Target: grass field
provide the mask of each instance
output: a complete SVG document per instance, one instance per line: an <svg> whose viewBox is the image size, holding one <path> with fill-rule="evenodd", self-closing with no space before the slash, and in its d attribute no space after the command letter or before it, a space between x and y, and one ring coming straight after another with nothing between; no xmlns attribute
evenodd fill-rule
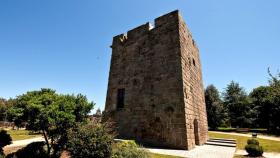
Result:
<svg viewBox="0 0 280 158"><path fill-rule="evenodd" d="M39 134L35 134L30 132L31 131L23 130L7 130L8 134L10 134L10 137L11 135L13 141L20 140L21 140L32 138L38 137L42 136Z"/></svg>
<svg viewBox="0 0 280 158"><path fill-rule="evenodd" d="M235 155L234 158L246 158L246 156L240 155Z"/></svg>
<svg viewBox="0 0 280 158"><path fill-rule="evenodd" d="M157 154L151 153L151 158L182 158L180 157L173 156L165 155Z"/></svg>
<svg viewBox="0 0 280 158"><path fill-rule="evenodd" d="M246 143L247 145L247 139L248 141L249 137L239 136L227 134L223 134L217 133L209 132L209 137L212 138L219 138L232 139L236 139L237 141L237 148L243 150L244 150ZM257 140L259 140L261 146L263 146L265 152L280 152L280 141L275 141L271 140L261 139L257 138Z"/></svg>

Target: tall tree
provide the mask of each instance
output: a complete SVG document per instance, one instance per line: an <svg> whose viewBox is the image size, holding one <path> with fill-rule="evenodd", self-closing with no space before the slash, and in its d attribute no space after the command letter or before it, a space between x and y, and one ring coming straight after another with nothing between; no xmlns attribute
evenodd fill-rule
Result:
<svg viewBox="0 0 280 158"><path fill-rule="evenodd" d="M280 73L275 76L273 76L268 70L270 77L269 84L270 90L270 94L268 98L269 102L270 102L272 107L271 108L270 121L269 126L269 130L274 133L279 134L280 134Z"/></svg>
<svg viewBox="0 0 280 158"><path fill-rule="evenodd" d="M265 128L269 129L271 111L273 106L270 101L269 97L271 93L271 87L267 86L261 86L254 89L253 90L249 95L252 101L252 103L254 107L256 110L256 119L255 124L254 122L255 127Z"/></svg>
<svg viewBox="0 0 280 158"><path fill-rule="evenodd" d="M216 129L220 126L222 122L225 117L225 112L223 106L222 101L220 98L219 92L215 86L214 85L210 85L206 88L205 93L205 98L207 113L208 122L208 126L212 129Z"/></svg>
<svg viewBox="0 0 280 158"><path fill-rule="evenodd" d="M240 87L239 83L237 83L233 81L231 81L231 83L227 85L227 86L224 93L223 94L224 103L228 111L231 125L235 127L247 127L251 126L254 120L253 114L254 116L255 111L251 106L250 101L245 91L242 87Z"/></svg>
<svg viewBox="0 0 280 158"><path fill-rule="evenodd" d="M45 139L47 146L47 150L49 155L59 155L61 150L63 149L67 141L67 130L86 120L88 114L93 107L94 104L89 102L85 96L81 95L61 95L54 92L56 91L49 89L42 89L39 91L32 91L17 97L15 100L14 111L16 117L15 121L18 120L27 121L27 129L35 131L41 131Z"/></svg>
<svg viewBox="0 0 280 158"><path fill-rule="evenodd" d="M7 107L6 100L2 98L0 98L0 121L4 121L6 117L7 111Z"/></svg>

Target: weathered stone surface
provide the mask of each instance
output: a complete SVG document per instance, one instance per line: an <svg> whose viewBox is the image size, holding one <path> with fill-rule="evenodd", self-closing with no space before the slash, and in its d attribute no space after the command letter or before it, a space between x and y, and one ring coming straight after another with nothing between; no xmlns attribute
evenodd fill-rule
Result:
<svg viewBox="0 0 280 158"><path fill-rule="evenodd" d="M122 34L114 37L112 47L112 55L108 87L105 111L105 118L111 118L116 124L119 138L135 139L141 142L181 149L191 149L196 145L200 145L205 143L207 139L207 121L201 70L201 65L199 57L199 51L186 25L178 11L175 11L155 19L155 25L152 29L149 23L140 26L127 32L127 35ZM118 107L117 104L122 102L120 98L123 98L123 106ZM125 90L124 94L117 94L120 89Z"/></svg>

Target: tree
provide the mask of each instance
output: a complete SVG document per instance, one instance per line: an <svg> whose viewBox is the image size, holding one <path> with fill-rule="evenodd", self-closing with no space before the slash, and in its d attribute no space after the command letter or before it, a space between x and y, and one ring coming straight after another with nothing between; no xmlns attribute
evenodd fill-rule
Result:
<svg viewBox="0 0 280 158"><path fill-rule="evenodd" d="M220 98L219 92L215 86L214 85L210 85L206 88L205 93L205 98L207 113L208 122L208 126L213 129L217 129L221 124L225 117L225 111L223 107L222 101Z"/></svg>
<svg viewBox="0 0 280 158"><path fill-rule="evenodd" d="M5 121L6 117L7 117L7 113L8 109L7 100L2 98L0 98L0 121Z"/></svg>
<svg viewBox="0 0 280 158"><path fill-rule="evenodd" d="M28 130L36 131L40 131L44 136L47 147L47 154L54 156L58 156L65 146L67 139L67 133L68 129L75 127L79 123L86 121L87 115L90 111L93 108L94 104L89 102L86 97L80 94L76 96L77 95L61 95L54 92L56 91L49 89L42 89L38 91L32 91L17 97L15 100L13 111L15 116L14 121L20 120L26 122Z"/></svg>
<svg viewBox="0 0 280 158"><path fill-rule="evenodd" d="M88 157L88 158L92 157L97 158L109 158L111 155L113 139L113 135L110 134L110 128L107 127L106 124L97 123L95 124L91 124L81 125L76 128L69 131L68 138L67 149L70 153L71 157L80 158Z"/></svg>
<svg viewBox="0 0 280 158"><path fill-rule="evenodd" d="M259 124L260 127L267 128L271 133L280 134L280 73L276 75L275 76L271 74L270 70L268 70L268 73L270 77L268 86L261 86L257 88L256 88L251 92L250 97L252 98L253 104L256 107L257 111L257 119L256 124Z"/></svg>
<svg viewBox="0 0 280 158"><path fill-rule="evenodd" d="M269 84L270 90L270 94L267 99L268 99L271 105L270 119L269 128L270 131L277 134L280 134L280 73L274 76L270 73L270 70L268 70L269 75L270 77Z"/></svg>
<svg viewBox="0 0 280 158"><path fill-rule="evenodd" d="M250 102L249 98L246 93L244 89L237 83L233 81L226 87L224 94L223 92L224 103L228 111L229 116L231 125L237 127L247 127L251 126L254 120L255 109L252 108Z"/></svg>
<svg viewBox="0 0 280 158"><path fill-rule="evenodd" d="M270 124L270 116L273 105L271 103L269 97L271 93L271 88L268 86L261 86L254 89L253 90L249 95L252 101L252 103L256 110L256 119L255 124L254 122L255 127L266 128L268 129Z"/></svg>

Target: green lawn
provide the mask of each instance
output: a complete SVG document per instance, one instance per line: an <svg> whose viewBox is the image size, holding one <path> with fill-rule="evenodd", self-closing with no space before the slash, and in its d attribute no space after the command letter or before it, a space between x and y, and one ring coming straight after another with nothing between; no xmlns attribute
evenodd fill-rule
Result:
<svg viewBox="0 0 280 158"><path fill-rule="evenodd" d="M236 139L237 141L237 148L243 150L244 150L245 145L247 144L247 139L248 141L249 137L239 136L227 134L221 134L217 133L209 132L209 137L212 138L219 138L232 139ZM261 139L257 138L257 140L259 140L261 146L263 146L265 152L280 152L280 141L275 141L271 140Z"/></svg>
<svg viewBox="0 0 280 158"><path fill-rule="evenodd" d="M9 133L12 138L13 141L27 139L32 138L39 137L42 135L38 134L36 134L29 132L31 131L25 130L8 130L7 132Z"/></svg>
<svg viewBox="0 0 280 158"><path fill-rule="evenodd" d="M235 155L234 158L246 158L246 156L240 155Z"/></svg>
<svg viewBox="0 0 280 158"><path fill-rule="evenodd" d="M164 155L151 153L151 158L182 158L180 157L174 156Z"/></svg>

